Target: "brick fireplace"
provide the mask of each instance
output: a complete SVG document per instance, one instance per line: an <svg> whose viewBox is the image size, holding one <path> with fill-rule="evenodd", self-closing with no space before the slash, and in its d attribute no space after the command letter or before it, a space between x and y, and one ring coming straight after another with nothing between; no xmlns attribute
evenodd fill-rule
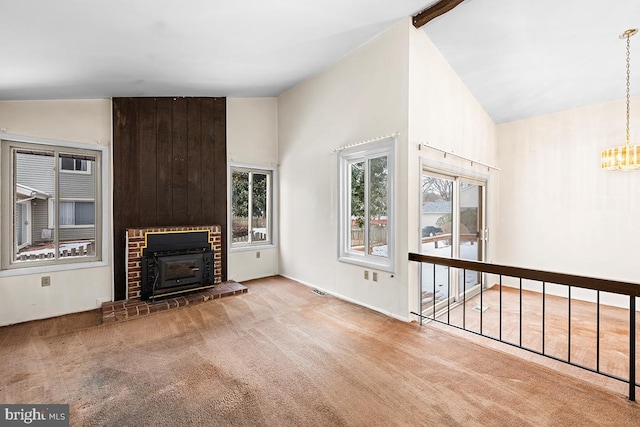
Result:
<svg viewBox="0 0 640 427"><path fill-rule="evenodd" d="M209 226L158 227L127 229L126 234L127 260L126 258L127 296L128 301L141 301L142 260L144 249L148 246L149 236L154 234L196 232L208 231L208 241L210 245L214 260L214 284L221 283L221 235L220 226L214 225Z"/></svg>
<svg viewBox="0 0 640 427"><path fill-rule="evenodd" d="M123 301L107 302L102 305L102 316L103 322L112 322L118 320L124 320L165 310L204 302L212 299L239 294L247 292L247 288L241 284L232 281L222 282L221 227L216 225L208 226L154 227L144 228L134 228L126 230L126 290L127 300ZM157 235L173 233L183 235L187 233L201 234L207 232L206 242L213 254L213 283L207 283L206 289L200 288L183 293L163 295L157 300L144 301L142 297L143 264L147 247L152 241L157 240Z"/></svg>

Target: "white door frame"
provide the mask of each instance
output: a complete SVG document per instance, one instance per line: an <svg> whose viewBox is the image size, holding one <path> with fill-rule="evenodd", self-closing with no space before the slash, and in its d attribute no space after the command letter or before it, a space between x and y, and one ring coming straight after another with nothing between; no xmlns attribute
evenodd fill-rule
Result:
<svg viewBox="0 0 640 427"><path fill-rule="evenodd" d="M451 242L452 248L452 257L459 258L460 254L460 238L459 234L460 226L460 183L465 182L480 186L482 190L479 202L482 208L479 240L478 244L481 244L480 261L485 261L487 253L487 197L488 177L481 177L455 170L440 169L427 164L421 158L419 193L419 219L418 248L422 249L422 230L423 226L422 217L422 197L423 193L422 184L422 178L425 174L438 178L450 180L454 183L452 206ZM456 304L464 299L464 284L459 284L459 275L462 270L454 269L449 269L449 286L447 299L436 303L436 312L441 310L450 304ZM422 293L422 273L419 274L418 287ZM475 286L468 291L473 293L481 290L479 286ZM435 282L434 284L433 297L435 299ZM481 280L480 286L486 281Z"/></svg>
<svg viewBox="0 0 640 427"><path fill-rule="evenodd" d="M17 251L32 244L32 233L31 229L32 225L32 218L31 199L26 200L18 201L17 200L16 205L20 204L26 208L23 213L22 235L23 241L22 245L17 245L17 224L14 224L15 229L16 243Z"/></svg>

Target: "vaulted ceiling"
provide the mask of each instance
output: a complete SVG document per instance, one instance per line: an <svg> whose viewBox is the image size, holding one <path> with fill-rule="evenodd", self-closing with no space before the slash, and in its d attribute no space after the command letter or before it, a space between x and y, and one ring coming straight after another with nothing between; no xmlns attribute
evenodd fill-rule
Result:
<svg viewBox="0 0 640 427"><path fill-rule="evenodd" d="M415 13L434 0L329 0L313 1L287 0L119 0L97 1L73 0L0 0L0 37L2 41L0 75L0 99L80 98L114 96L275 96L310 76L326 68L399 20Z"/></svg>
<svg viewBox="0 0 640 427"><path fill-rule="evenodd" d="M316 3L291 0L246 0L235 2L219 0L114 0L99 2L76 0L44 1L40 0L0 1L0 38L3 42L0 76L0 99L87 98L121 96L275 96L324 69L398 21L438 2L434 0L324 0ZM625 42L617 38L625 29L640 27L640 0L468 0L422 28L497 124L625 97ZM632 94L640 94L640 35L632 39Z"/></svg>
<svg viewBox="0 0 640 427"><path fill-rule="evenodd" d="M496 123L501 123L622 98L625 96L626 60L626 42L617 37L628 28L640 28L640 0L466 0L454 9L424 26L423 29ZM640 35L631 38L631 95L640 95Z"/></svg>

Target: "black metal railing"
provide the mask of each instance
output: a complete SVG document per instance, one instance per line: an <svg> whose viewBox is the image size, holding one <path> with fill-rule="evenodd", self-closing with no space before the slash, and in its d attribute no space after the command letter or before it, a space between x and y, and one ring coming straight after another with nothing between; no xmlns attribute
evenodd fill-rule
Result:
<svg viewBox="0 0 640 427"><path fill-rule="evenodd" d="M629 387L628 400L635 401L636 378L636 298L640 296L640 285L625 282L501 265L482 262L410 253L408 260L421 263L420 281L423 282L422 264L434 265L433 290L429 300L430 307L426 316L422 295L422 282L420 285L420 312L410 312L419 317L421 324L424 319L441 323L510 345L611 378L627 383ZM628 327L629 331L628 354L628 378L602 370L601 364L601 292L622 295L628 297ZM572 293L573 289L586 289L596 291L596 332L595 367L591 367L572 361L572 323ZM466 318L467 292L463 291L459 293L461 301L454 302L448 290L446 301L436 302L436 266L447 266L447 277L450 277L449 268L455 268L462 272L462 278L466 277L468 271L480 273L481 281L477 294L472 298L479 298L479 330L467 329ZM550 354L545 347L546 323L546 300L548 292L547 284L559 285L567 288L568 299L567 330L567 359ZM542 307L541 320L542 334L540 351L523 345L523 280L542 282ZM518 305L517 310L519 318L519 338L517 344L503 338L503 277L515 278L518 282ZM493 336L483 333L483 295L488 291L483 280L490 274L498 277L496 285L499 293L499 329L498 336ZM451 323L451 312L456 307L462 307L462 326Z"/></svg>

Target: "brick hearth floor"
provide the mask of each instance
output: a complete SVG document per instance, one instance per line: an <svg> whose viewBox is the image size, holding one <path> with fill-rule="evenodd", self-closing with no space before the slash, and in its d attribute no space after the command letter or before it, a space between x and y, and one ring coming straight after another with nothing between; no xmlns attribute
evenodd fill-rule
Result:
<svg viewBox="0 0 640 427"><path fill-rule="evenodd" d="M228 281L216 285L212 288L200 291L154 301L126 301L106 302L102 304L101 310L103 323L108 323L136 318L153 313L185 306L199 304L213 299L245 293L248 291L247 287L234 281Z"/></svg>

